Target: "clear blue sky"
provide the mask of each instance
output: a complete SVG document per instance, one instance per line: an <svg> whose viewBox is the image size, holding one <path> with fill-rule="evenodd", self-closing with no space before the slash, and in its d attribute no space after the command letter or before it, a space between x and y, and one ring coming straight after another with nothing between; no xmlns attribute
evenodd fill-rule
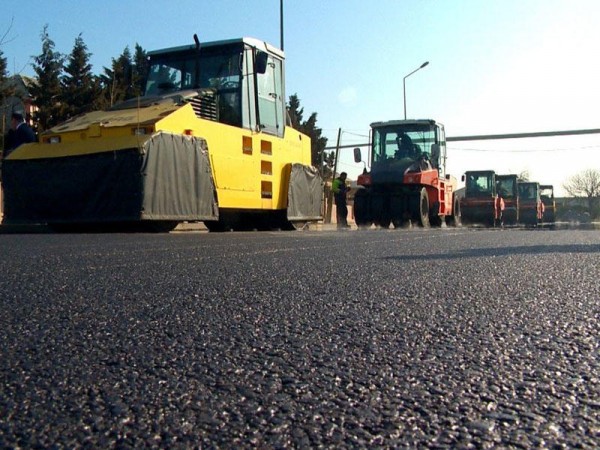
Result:
<svg viewBox="0 0 600 450"><path fill-rule="evenodd" d="M329 139L328 145L335 145L339 127L344 131L342 145L366 142L370 122L404 118L402 78L428 60L431 64L406 79L407 111L408 118L433 118L445 124L448 136L600 128L600 0L376 0L284 0L284 13L287 95L298 93L306 115L318 112L318 124ZM279 0L116 1L88 2L65 0L55 2L32 0L4 4L0 21L0 32L8 31L2 46L10 71L31 75L31 56L41 53L40 32L46 23L57 50L68 54L80 32L91 53L95 73L99 73L128 46L132 49L136 43L149 50L191 43L195 32L202 42L250 35L280 46ZM449 142L448 172L459 178L465 169L494 169L502 173L528 170L534 179L560 187L567 177L587 168L600 169L600 135L504 141ZM353 173L349 150L340 168Z"/></svg>

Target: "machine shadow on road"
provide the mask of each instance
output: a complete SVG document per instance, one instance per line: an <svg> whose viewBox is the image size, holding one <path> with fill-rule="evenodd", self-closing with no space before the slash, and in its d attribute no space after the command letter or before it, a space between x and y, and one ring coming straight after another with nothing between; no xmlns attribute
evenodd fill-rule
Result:
<svg viewBox="0 0 600 450"><path fill-rule="evenodd" d="M600 252L600 244L587 245L581 244L579 245L541 245L498 248L487 248L467 249L449 253L424 255L423 254L415 255L406 255L390 256L381 258L387 260L407 261L418 260L448 260L468 258L489 257L508 256L513 255L540 254L595 253Z"/></svg>

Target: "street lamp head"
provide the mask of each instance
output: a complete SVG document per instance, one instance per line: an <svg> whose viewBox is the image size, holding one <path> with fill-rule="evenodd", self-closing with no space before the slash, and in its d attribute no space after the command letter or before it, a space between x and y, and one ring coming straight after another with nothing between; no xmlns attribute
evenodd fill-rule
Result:
<svg viewBox="0 0 600 450"><path fill-rule="evenodd" d="M406 97L405 80L411 75L423 68L427 66L430 62L426 61L418 68L414 70L403 78L403 85L404 105L404 116L406 120Z"/></svg>

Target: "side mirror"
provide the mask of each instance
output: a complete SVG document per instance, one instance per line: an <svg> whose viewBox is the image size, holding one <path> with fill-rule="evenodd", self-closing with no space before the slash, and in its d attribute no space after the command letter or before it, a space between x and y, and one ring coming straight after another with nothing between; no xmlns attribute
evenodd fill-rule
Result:
<svg viewBox="0 0 600 450"><path fill-rule="evenodd" d="M464 182L465 181L465 177L464 173L461 177L461 181Z"/></svg>
<svg viewBox="0 0 600 450"><path fill-rule="evenodd" d="M357 147L353 149L354 155L354 160L357 164L358 163L362 162L362 157L360 148Z"/></svg>
<svg viewBox="0 0 600 450"><path fill-rule="evenodd" d="M257 51L255 59L255 69L256 73L260 74L264 74L266 72L268 60L268 56L267 52Z"/></svg>

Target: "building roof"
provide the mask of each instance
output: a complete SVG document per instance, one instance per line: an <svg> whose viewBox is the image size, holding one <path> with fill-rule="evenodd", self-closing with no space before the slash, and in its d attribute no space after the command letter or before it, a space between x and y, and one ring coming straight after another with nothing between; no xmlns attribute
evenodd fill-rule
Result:
<svg viewBox="0 0 600 450"><path fill-rule="evenodd" d="M30 90L31 86L35 85L36 81L34 78L22 75L17 74L7 78L7 86L15 90L13 96L20 98L31 98Z"/></svg>

